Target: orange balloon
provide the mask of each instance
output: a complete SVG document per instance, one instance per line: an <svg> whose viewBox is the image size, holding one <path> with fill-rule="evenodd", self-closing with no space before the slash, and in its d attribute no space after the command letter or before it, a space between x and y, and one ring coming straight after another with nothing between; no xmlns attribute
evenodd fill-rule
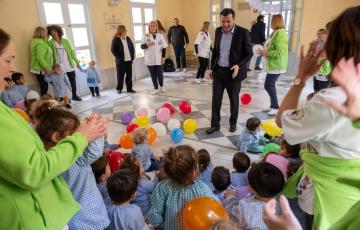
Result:
<svg viewBox="0 0 360 230"><path fill-rule="evenodd" d="M28 122L30 121L30 119L26 112L23 111L23 110L16 108L15 108L12 110L16 112Z"/></svg>
<svg viewBox="0 0 360 230"><path fill-rule="evenodd" d="M150 145L154 144L155 140L156 140L157 136L156 132L154 128L150 127L151 128L148 128L149 135L149 139L148 142Z"/></svg>
<svg viewBox="0 0 360 230"><path fill-rule="evenodd" d="M124 134L120 137L119 144L121 147L122 148L127 149L131 149L133 146L134 145L131 134L127 133L128 134Z"/></svg>
<svg viewBox="0 0 360 230"><path fill-rule="evenodd" d="M187 205L182 209L183 217L183 225L185 230L208 230L216 221L224 219L229 221L229 217L224 207L217 201L213 199L205 197L196 198L187 203Z"/></svg>

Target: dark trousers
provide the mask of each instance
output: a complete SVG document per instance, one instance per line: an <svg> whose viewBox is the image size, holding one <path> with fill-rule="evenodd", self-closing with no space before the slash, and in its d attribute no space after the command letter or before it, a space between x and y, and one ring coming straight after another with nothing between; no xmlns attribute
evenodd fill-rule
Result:
<svg viewBox="0 0 360 230"><path fill-rule="evenodd" d="M185 50L184 46L173 46L176 59L177 67L178 68L186 68L186 63ZM181 58L182 66L181 66L180 62L180 58Z"/></svg>
<svg viewBox="0 0 360 230"><path fill-rule="evenodd" d="M66 75L67 75L71 85L72 91L72 97L77 97L77 92L76 94L77 89L76 84L76 76L75 71L70 71L72 72L67 72Z"/></svg>
<svg viewBox="0 0 360 230"><path fill-rule="evenodd" d="M306 213L304 213L305 215L305 230L312 230L313 221L314 219L314 215L310 215Z"/></svg>
<svg viewBox="0 0 360 230"><path fill-rule="evenodd" d="M204 78L205 74L208 64L209 60L208 58L198 57L199 63L199 67L198 69L196 78L198 79L200 78Z"/></svg>
<svg viewBox="0 0 360 230"><path fill-rule="evenodd" d="M313 84L314 82L314 90L315 92L329 87L329 81L321 81L317 80L314 76Z"/></svg>
<svg viewBox="0 0 360 230"><path fill-rule="evenodd" d="M124 62L116 62L117 77L117 81L118 83L116 89L121 91L123 89L124 77L126 83L127 91L131 91L132 89L132 61L128 61ZM125 75L126 73L126 77L125 79Z"/></svg>
<svg viewBox="0 0 360 230"><path fill-rule="evenodd" d="M149 71L150 73L154 88L157 90L159 85L162 87L163 85L163 66L161 65L155 65L153 66L148 66Z"/></svg>
<svg viewBox="0 0 360 230"><path fill-rule="evenodd" d="M267 74L266 76L265 83L264 87L266 91L270 97L271 105L270 107L274 109L278 109L279 108L277 94L275 84L280 75L281 74Z"/></svg>
<svg viewBox="0 0 360 230"><path fill-rule="evenodd" d="M46 95L48 91L48 82L45 81L45 77L44 74L40 73L41 74L35 74L37 78L39 84L40 90L40 94L42 97L45 93Z"/></svg>
<svg viewBox="0 0 360 230"><path fill-rule="evenodd" d="M99 87L95 86L97 87L89 87L89 88L93 97L95 95L95 92L97 96L101 95L99 93Z"/></svg>
<svg viewBox="0 0 360 230"><path fill-rule="evenodd" d="M213 76L213 85L212 94L213 92L212 101L212 110L211 127L219 127L221 118L220 114L223 96L224 91L226 88L230 101L230 109L231 115L229 121L231 125L236 125L238 117L239 105L239 95L241 87L241 81L238 77L234 79L232 77L232 71L228 68L218 67L216 71L214 71Z"/></svg>

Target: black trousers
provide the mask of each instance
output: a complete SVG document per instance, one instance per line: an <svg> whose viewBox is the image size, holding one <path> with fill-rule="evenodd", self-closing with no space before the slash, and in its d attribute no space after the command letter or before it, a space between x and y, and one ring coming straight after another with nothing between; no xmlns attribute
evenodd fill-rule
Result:
<svg viewBox="0 0 360 230"><path fill-rule="evenodd" d="M89 87L89 88L93 97L95 95L95 92L97 96L101 95L99 93L99 87L95 86L97 87Z"/></svg>
<svg viewBox="0 0 360 230"><path fill-rule="evenodd" d="M159 85L162 87L163 85L163 78L164 80L163 73L163 66L161 65L155 65L153 66L148 66L149 71L150 73L154 88L155 89L157 90Z"/></svg>
<svg viewBox="0 0 360 230"><path fill-rule="evenodd" d="M126 83L127 91L131 91L132 89L132 61L120 62L117 61L116 63L117 77L117 85L116 90L120 90L120 92L123 88L124 80L124 77ZM125 74L126 74L126 78L125 79Z"/></svg>
<svg viewBox="0 0 360 230"><path fill-rule="evenodd" d="M218 67L213 73L213 85L212 106L212 110L211 127L219 127L221 118L220 114L223 96L224 91L226 88L230 101L230 109L231 115L229 121L230 125L236 125L238 117L239 105L239 95L241 87L241 81L238 77L234 79L232 77L232 72L229 67L227 68L222 67Z"/></svg>
<svg viewBox="0 0 360 230"><path fill-rule="evenodd" d="M40 90L40 94L42 97L45 93L46 95L48 91L48 82L45 81L45 77L43 73L42 72L39 74L35 74L35 75L37 78L38 83L39 83Z"/></svg>
<svg viewBox="0 0 360 230"><path fill-rule="evenodd" d="M314 86L314 90L315 92L329 87L329 81L321 81L316 79L316 77L312 78L315 80L313 80Z"/></svg>
<svg viewBox="0 0 360 230"><path fill-rule="evenodd" d="M77 95L76 90L77 92L76 83L76 76L75 71L70 71L72 72L67 72L66 75L67 75L71 85L72 91L72 97L77 97Z"/></svg>
<svg viewBox="0 0 360 230"><path fill-rule="evenodd" d="M173 46L176 59L177 67L178 68L186 68L186 58L184 45L180 46ZM181 64L180 62L181 59ZM182 62L182 67L181 65Z"/></svg>
<svg viewBox="0 0 360 230"><path fill-rule="evenodd" d="M208 64L209 60L208 58L198 57L199 63L199 67L198 69L196 78L198 79L200 78L204 78L205 74Z"/></svg>

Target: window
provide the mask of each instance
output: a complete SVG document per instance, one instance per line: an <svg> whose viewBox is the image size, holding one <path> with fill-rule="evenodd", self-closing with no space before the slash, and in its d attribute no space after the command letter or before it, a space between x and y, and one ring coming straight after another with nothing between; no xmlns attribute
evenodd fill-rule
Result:
<svg viewBox="0 0 360 230"><path fill-rule="evenodd" d="M211 9L211 15L210 20L213 27L213 30L221 25L220 18L220 13L222 9L227 8L233 8L234 4L234 1L232 0L212 0L210 1Z"/></svg>

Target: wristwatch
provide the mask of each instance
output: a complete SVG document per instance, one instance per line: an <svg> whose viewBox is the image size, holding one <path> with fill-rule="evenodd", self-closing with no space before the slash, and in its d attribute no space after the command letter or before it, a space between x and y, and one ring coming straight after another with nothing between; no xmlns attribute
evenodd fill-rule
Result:
<svg viewBox="0 0 360 230"><path fill-rule="evenodd" d="M298 78L296 78L292 81L291 85L293 86L300 87L304 87L305 85L302 79Z"/></svg>

